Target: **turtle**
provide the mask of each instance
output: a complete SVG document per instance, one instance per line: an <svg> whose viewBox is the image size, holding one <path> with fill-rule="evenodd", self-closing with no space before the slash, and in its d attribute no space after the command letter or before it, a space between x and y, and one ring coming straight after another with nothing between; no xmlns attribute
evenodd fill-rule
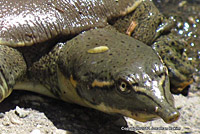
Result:
<svg viewBox="0 0 200 134"><path fill-rule="evenodd" d="M169 82L168 71L162 60L154 50L140 41L119 32L108 25L109 20L126 15L136 9L143 1L143 0L69 0L34 0L36 1L21 0L14 2L11 0L1 0L0 37L0 100L2 101L11 94L13 89L27 90L39 93L48 96L94 109L111 114L118 114L132 118L139 121L146 122L160 117L167 123L171 123L177 120L180 115L174 104L173 97L170 91Z"/></svg>

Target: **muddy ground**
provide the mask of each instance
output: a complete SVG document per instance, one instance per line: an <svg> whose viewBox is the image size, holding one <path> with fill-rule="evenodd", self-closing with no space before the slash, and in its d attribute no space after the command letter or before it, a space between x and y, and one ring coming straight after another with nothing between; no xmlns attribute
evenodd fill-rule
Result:
<svg viewBox="0 0 200 134"><path fill-rule="evenodd" d="M180 118L177 122L170 124L166 124L160 119L152 122L142 123L126 118L126 120L128 123L128 128L123 120L119 120L115 117L99 112L95 110L82 107L74 104L70 104L33 93L22 91L16 91L11 94L7 99L0 104L0 134L66 134L70 133L81 134L102 134L106 133L111 134L122 133L147 133L152 134L156 133L177 134L196 134L200 133L200 93L199 78L200 74L197 73L195 77L196 83L193 84L190 89L189 95L185 97L181 95L174 95L175 99L175 105L179 110L181 114ZM183 16L179 17L179 21L184 24L186 22L191 26L189 31L183 30L182 34L180 35L187 39L190 43L196 44L191 46L194 53L187 51L191 56L196 58L196 65L198 69L199 64L198 53L200 49L199 45L200 40L199 36L193 38L188 36L188 32L191 31L193 35L199 35L199 21L200 15L199 10L195 7L200 7L200 2L197 0L155 0L157 5L163 13L169 16L172 15ZM174 29L174 32L178 32L181 28L181 27ZM193 27L195 23L196 27ZM182 29L184 29L184 25L183 25Z"/></svg>

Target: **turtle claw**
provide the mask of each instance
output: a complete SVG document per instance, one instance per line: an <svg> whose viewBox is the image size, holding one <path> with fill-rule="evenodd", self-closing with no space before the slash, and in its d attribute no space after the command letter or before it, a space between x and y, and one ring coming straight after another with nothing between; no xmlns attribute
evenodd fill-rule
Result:
<svg viewBox="0 0 200 134"><path fill-rule="evenodd" d="M129 26L126 32L127 35L131 36L134 30L137 25L136 21L132 21Z"/></svg>

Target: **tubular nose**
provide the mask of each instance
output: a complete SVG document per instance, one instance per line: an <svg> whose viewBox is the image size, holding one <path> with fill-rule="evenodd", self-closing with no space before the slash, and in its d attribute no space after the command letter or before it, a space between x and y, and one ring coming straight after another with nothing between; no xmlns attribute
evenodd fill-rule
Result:
<svg viewBox="0 0 200 134"><path fill-rule="evenodd" d="M164 104L166 105L158 110L158 114L166 123L170 123L174 122L178 120L180 116L180 114L176 108L175 107L168 104Z"/></svg>
<svg viewBox="0 0 200 134"><path fill-rule="evenodd" d="M176 112L171 113L168 118L164 120L166 123L170 123L174 122L178 120L180 116L180 113L178 111L174 111Z"/></svg>

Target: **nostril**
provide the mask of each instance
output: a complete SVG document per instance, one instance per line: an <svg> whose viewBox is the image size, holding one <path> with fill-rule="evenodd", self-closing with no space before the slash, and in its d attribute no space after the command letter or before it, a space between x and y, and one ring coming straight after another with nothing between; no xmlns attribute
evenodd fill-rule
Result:
<svg viewBox="0 0 200 134"><path fill-rule="evenodd" d="M162 106L166 106L162 108L157 108L157 114L167 123L171 123L177 121L179 119L180 115L179 111L174 107L168 104L168 103L164 103L166 104Z"/></svg>
<svg viewBox="0 0 200 134"><path fill-rule="evenodd" d="M179 119L180 115L180 113L178 112L173 112L169 117L169 118L167 122L167 123L171 123L177 121Z"/></svg>

